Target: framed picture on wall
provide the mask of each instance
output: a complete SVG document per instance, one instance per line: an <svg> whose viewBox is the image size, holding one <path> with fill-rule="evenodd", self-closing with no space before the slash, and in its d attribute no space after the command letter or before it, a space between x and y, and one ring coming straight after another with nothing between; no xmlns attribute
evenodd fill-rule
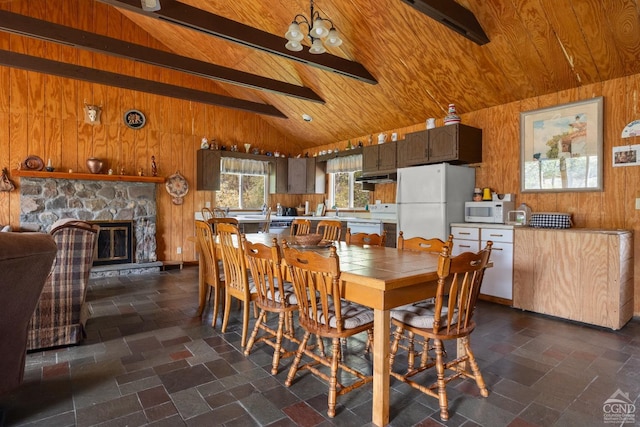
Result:
<svg viewBox="0 0 640 427"><path fill-rule="evenodd" d="M520 116L521 144L521 192L528 192L602 191L603 149L603 96L592 99L524 112Z"/></svg>

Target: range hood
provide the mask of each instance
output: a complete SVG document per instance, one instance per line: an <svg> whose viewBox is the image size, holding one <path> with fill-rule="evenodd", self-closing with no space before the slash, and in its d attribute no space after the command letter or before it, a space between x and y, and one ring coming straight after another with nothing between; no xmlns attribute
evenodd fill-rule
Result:
<svg viewBox="0 0 640 427"><path fill-rule="evenodd" d="M382 174L363 176L356 178L356 182L377 184L378 183L389 183L397 181L397 173L391 173L387 174Z"/></svg>

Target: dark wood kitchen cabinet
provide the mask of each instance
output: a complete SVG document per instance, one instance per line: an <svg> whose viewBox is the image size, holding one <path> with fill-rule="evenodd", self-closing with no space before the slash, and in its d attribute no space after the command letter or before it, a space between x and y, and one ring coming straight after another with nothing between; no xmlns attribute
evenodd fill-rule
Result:
<svg viewBox="0 0 640 427"><path fill-rule="evenodd" d="M378 173L391 173L396 171L396 158L397 142L389 142L387 143L363 147L362 159L363 171L364 176Z"/></svg>
<svg viewBox="0 0 640 427"><path fill-rule="evenodd" d="M405 136L405 142L398 146L398 167L403 167L445 162L456 164L462 164L477 163L482 161L482 130L477 128L461 124L454 124L435 128L423 131L411 133Z"/></svg>
<svg viewBox="0 0 640 427"><path fill-rule="evenodd" d="M276 193L287 193L288 189L288 163L287 158L279 157L275 158L271 168L270 167L269 191L271 194Z"/></svg>
<svg viewBox="0 0 640 427"><path fill-rule="evenodd" d="M196 190L201 190L218 191L220 188L220 166L221 152L213 150L198 150L197 155L197 169Z"/></svg>
<svg viewBox="0 0 640 427"><path fill-rule="evenodd" d="M316 162L316 158L288 158L288 186L287 193L292 194L303 194L324 193L325 187L324 183L325 177L324 171L320 162Z"/></svg>

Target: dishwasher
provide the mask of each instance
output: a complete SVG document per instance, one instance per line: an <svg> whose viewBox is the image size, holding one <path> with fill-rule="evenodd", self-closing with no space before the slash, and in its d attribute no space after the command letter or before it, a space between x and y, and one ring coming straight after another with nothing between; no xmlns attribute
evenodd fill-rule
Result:
<svg viewBox="0 0 640 427"><path fill-rule="evenodd" d="M347 226L350 230L351 234L364 233L371 234L375 234L382 235L383 229L384 229L383 224L381 220L367 219L355 219L347 221Z"/></svg>

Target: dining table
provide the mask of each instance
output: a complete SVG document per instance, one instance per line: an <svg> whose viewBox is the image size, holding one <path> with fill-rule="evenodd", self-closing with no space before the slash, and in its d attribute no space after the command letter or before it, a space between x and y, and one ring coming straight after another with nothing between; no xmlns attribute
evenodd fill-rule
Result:
<svg viewBox="0 0 640 427"><path fill-rule="evenodd" d="M435 296L437 285L437 275L438 255L424 252L400 251L394 248L348 245L342 241L333 242L339 256L342 285L345 299L373 309L374 317L372 423L377 426L383 426L389 423L390 380L389 354L390 350L390 310L399 306ZM265 233L246 234L246 239L251 242L271 245L275 236L280 241L284 236ZM326 245L306 246L302 249L329 253Z"/></svg>

